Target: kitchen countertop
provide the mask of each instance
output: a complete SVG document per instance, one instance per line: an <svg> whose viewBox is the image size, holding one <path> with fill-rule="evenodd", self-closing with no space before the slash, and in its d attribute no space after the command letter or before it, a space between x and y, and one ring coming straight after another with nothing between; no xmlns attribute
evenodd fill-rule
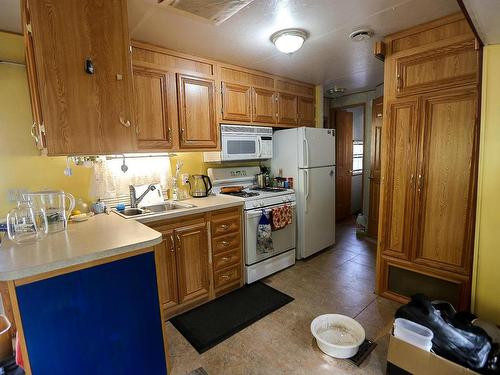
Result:
<svg viewBox="0 0 500 375"><path fill-rule="evenodd" d="M145 248L151 247L161 242L161 237L160 233L135 221L125 220L114 214L101 214L90 218L86 221L77 223L70 222L66 231L49 234L43 239L36 242L19 245L5 238L0 247L0 281L14 280L89 262L96 260Z"/></svg>
<svg viewBox="0 0 500 375"><path fill-rule="evenodd" d="M245 202L240 198L228 195L214 195L204 198L192 198L180 201L178 203L185 203L197 206L192 208L181 208L165 212L143 216L135 219L132 217L125 219L128 220L133 219L143 223L150 223L156 221L196 214L216 210L233 207L242 206Z"/></svg>
<svg viewBox="0 0 500 375"><path fill-rule="evenodd" d="M197 206L193 208L178 209L163 213L154 214L135 220L133 217L126 219L115 213L97 215L86 221L76 223L70 222L66 231L50 234L41 241L19 245L5 238L0 245L0 281L15 280L69 267L154 246L162 241L160 233L142 224L167 219L174 218L243 205L243 200L234 197L217 195L204 198L182 200L182 203L187 203Z"/></svg>

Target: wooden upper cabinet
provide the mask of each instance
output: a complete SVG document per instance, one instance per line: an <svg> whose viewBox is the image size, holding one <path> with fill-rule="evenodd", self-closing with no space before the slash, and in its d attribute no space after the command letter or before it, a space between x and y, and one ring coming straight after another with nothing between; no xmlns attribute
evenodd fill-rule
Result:
<svg viewBox="0 0 500 375"><path fill-rule="evenodd" d="M398 102L391 104L389 112L390 120L387 124L388 128L384 130L385 134L386 150L385 160L387 161L385 182L383 186L383 193L385 205L384 215L381 225L383 229L382 240L382 250L384 254L406 259L410 258L412 239L411 240L414 206L414 194L416 177L417 129L417 101L408 101L406 102Z"/></svg>
<svg viewBox="0 0 500 375"><path fill-rule="evenodd" d="M35 120L42 117L48 155L121 153L135 150L135 130L133 122L133 89L127 14L127 2L123 0L97 1L98 0L62 1L49 0L39 1L27 0L24 12L29 12L29 16L23 18L31 20L33 54L28 54L28 66L36 68L37 85L31 84L31 95L36 97L43 116L35 115Z"/></svg>
<svg viewBox="0 0 500 375"><path fill-rule="evenodd" d="M315 126L315 107L313 98L303 97L298 97L298 124L301 126Z"/></svg>
<svg viewBox="0 0 500 375"><path fill-rule="evenodd" d="M197 299L209 296L209 275L208 246L207 229L206 222L202 222L189 225L184 227L176 228L174 232L177 249L177 263L178 283L179 303L185 303Z"/></svg>
<svg viewBox="0 0 500 375"><path fill-rule="evenodd" d="M137 148L140 150L167 150L172 148L173 144L172 117L174 117L169 110L171 105L169 95L169 90L171 77L167 71L146 68L138 66L134 66L133 72L134 78L135 108L135 124L137 132Z"/></svg>
<svg viewBox="0 0 500 375"><path fill-rule="evenodd" d="M217 127L215 111L215 83L213 79L208 79L182 74L177 74L178 106L178 113L180 140L180 148L192 149L217 148Z"/></svg>
<svg viewBox="0 0 500 375"><path fill-rule="evenodd" d="M278 123L285 125L297 125L297 120L298 106L297 108L298 96L279 92L278 94Z"/></svg>
<svg viewBox="0 0 500 375"><path fill-rule="evenodd" d="M222 120L251 122L251 87L242 85L222 82Z"/></svg>
<svg viewBox="0 0 500 375"><path fill-rule="evenodd" d="M417 246L415 262L440 269L465 274L469 274L473 242L472 238L474 194L474 164L470 161L476 147L477 121L477 99L475 90L461 90L457 92L438 93L434 96L424 98L422 112L422 141L417 185L418 189L418 213L417 217L419 231L415 238Z"/></svg>
<svg viewBox="0 0 500 375"><path fill-rule="evenodd" d="M179 302L178 291L178 287L176 265L176 245L174 237L174 233L172 229L168 230L163 230L159 229L162 233L162 242L155 246L155 261L157 270L159 297L162 308L169 309L177 306Z"/></svg>
<svg viewBox="0 0 500 375"><path fill-rule="evenodd" d="M276 115L277 113L276 95L274 91L263 89L257 88L253 88L253 98L252 121L254 122L272 124L276 123L277 119Z"/></svg>
<svg viewBox="0 0 500 375"><path fill-rule="evenodd" d="M396 97L401 97L407 95L412 95L433 90L441 90L452 87L458 87L476 82L478 78L478 61L474 38L458 43L447 45L420 53L401 57L396 59Z"/></svg>

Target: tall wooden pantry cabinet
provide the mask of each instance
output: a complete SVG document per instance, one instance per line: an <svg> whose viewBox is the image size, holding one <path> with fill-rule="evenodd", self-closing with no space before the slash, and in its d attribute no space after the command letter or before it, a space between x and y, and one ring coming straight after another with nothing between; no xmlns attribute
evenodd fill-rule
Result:
<svg viewBox="0 0 500 375"><path fill-rule="evenodd" d="M478 97L480 78L480 46L462 13L456 14L388 36L385 40L386 48L384 91L384 123L382 133L382 168L377 266L377 289L379 294L403 302L414 293L421 292L434 299L446 299L462 309L469 309L470 299L478 152Z"/></svg>

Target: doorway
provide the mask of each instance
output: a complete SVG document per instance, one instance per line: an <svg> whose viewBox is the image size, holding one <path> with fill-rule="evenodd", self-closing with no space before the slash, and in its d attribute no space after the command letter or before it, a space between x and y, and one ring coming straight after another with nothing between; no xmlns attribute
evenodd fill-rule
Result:
<svg viewBox="0 0 500 375"><path fill-rule="evenodd" d="M363 200L364 189L363 185L365 141L364 133L365 125L365 104L361 103L344 107L335 108L333 115L335 120L333 126L336 130L336 170L337 174L336 183L336 220L339 221L345 220L363 212Z"/></svg>

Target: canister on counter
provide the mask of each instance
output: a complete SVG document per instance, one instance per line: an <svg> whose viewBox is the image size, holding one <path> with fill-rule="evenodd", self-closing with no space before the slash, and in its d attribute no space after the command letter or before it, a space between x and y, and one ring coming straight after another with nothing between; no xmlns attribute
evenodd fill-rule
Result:
<svg viewBox="0 0 500 375"><path fill-rule="evenodd" d="M293 177L288 177L288 187L289 189L293 189Z"/></svg>

